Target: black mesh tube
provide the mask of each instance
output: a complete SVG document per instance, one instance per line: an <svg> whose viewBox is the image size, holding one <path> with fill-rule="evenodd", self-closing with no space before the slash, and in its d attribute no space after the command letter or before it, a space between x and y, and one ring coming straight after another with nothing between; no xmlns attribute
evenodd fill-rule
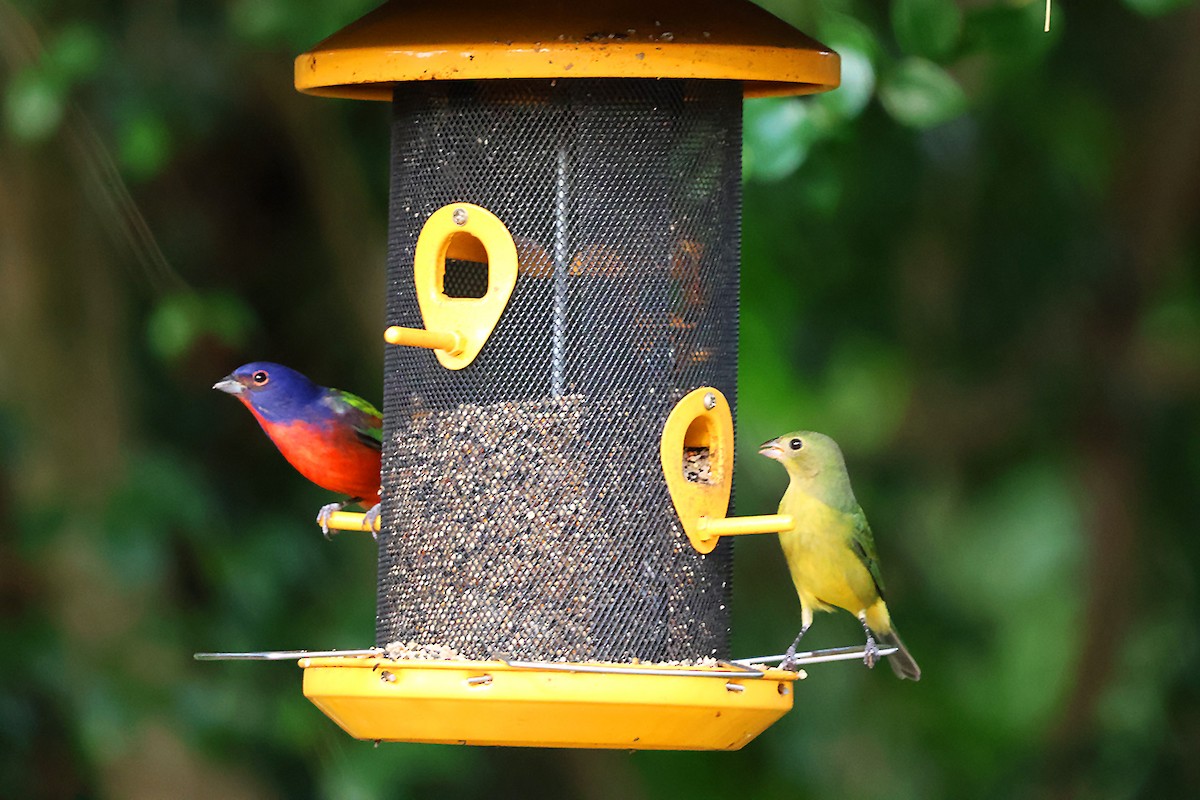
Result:
<svg viewBox="0 0 1200 800"><path fill-rule="evenodd" d="M509 305L479 357L464 370L446 370L428 350L389 346L386 357L383 524L380 536L377 641L446 645L473 659L503 652L520 658L556 660L673 660L727 655L731 548L726 542L706 557L693 551L678 522L660 470L659 441L667 413L685 393L702 385L716 386L733 402L736 389L742 92L739 83L717 81L580 79L551 81L450 81L400 85L394 92L388 268L388 324L423 327L413 288L412 263L421 226L434 211L456 201L481 205L503 220L517 244L521 270ZM478 272L448 263L445 291L478 296Z"/></svg>

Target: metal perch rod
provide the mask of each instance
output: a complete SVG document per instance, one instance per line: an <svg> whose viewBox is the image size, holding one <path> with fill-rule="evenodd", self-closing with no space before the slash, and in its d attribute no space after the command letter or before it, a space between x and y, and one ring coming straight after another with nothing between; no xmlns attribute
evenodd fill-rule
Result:
<svg viewBox="0 0 1200 800"><path fill-rule="evenodd" d="M511 660L505 654L496 654L494 660L516 669L609 674L666 674L674 676L733 677L760 678L764 673L752 668L752 664L773 664L781 662L785 658L784 654L734 659L728 662L718 662L723 666L737 668L724 670L682 669L673 670L655 666L583 664ZM200 661L294 661L305 658L346 657L387 659L386 650L373 647L364 649L332 650L299 650L232 652L203 652L194 654L194 659ZM865 656L864 648L855 646L797 653L795 660L796 665L803 665L830 662L860 660ZM878 656L887 656L897 651L896 647L883 647L878 650ZM439 663L439 659L411 659L411 663L418 664L424 662Z"/></svg>

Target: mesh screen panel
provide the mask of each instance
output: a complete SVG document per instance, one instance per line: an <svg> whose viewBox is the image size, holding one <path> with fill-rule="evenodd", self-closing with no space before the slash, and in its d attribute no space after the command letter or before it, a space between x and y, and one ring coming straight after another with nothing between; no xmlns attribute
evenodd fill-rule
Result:
<svg viewBox="0 0 1200 800"><path fill-rule="evenodd" d="M388 279L388 323L423 328L411 277L416 241L428 216L456 200L483 206L503 220L517 244L520 269L510 304L480 355L465 370L445 370L428 350L388 346L386 358L383 522L380 539L377 642L408 641L449 646L474 659L502 652L521 658L556 660L668 660L727 655L731 549L727 541L706 557L693 551L678 522L661 473L658 443L667 414L682 395L704 384L718 387L733 403L736 389L742 87L730 81L580 80L547 81L447 81L400 85L394 96ZM446 293L469 297L481 292L479 273L468 264L447 265Z"/></svg>

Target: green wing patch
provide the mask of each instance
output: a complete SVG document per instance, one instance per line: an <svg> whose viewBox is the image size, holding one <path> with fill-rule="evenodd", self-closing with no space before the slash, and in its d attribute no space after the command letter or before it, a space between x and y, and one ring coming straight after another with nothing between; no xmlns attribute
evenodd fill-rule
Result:
<svg viewBox="0 0 1200 800"><path fill-rule="evenodd" d="M884 598L884 589L872 532L864 514L860 508L852 515L853 531L850 541L851 548L866 567L881 598Z"/></svg>
<svg viewBox="0 0 1200 800"><path fill-rule="evenodd" d="M331 405L337 412L350 418L354 426L356 435L361 442L375 449L381 449L383 432L382 427L382 415L371 403L352 393L340 390L330 390Z"/></svg>
<svg viewBox="0 0 1200 800"><path fill-rule="evenodd" d="M360 397L349 392L338 390L331 390L332 394L340 401L381 421L382 415L371 403Z"/></svg>

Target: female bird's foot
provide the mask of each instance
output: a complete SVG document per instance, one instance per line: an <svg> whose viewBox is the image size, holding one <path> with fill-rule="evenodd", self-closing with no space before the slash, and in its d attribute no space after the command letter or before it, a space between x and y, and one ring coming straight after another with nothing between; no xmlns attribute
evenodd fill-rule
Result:
<svg viewBox="0 0 1200 800"><path fill-rule="evenodd" d="M361 526L363 530L370 530L372 534L373 539L378 540L378 525L381 514L381 503L377 503L367 511L364 515Z"/></svg>
<svg viewBox="0 0 1200 800"><path fill-rule="evenodd" d="M864 662L867 667L872 669L878 661L880 657L878 648L872 632L866 620L865 610L857 615L866 636L866 641L864 649Z"/></svg>
<svg viewBox="0 0 1200 800"><path fill-rule="evenodd" d="M328 540L332 539L329 523L333 513L341 511L345 507L346 503L331 503L321 507L318 513L316 520L321 527L324 537Z"/></svg>
<svg viewBox="0 0 1200 800"><path fill-rule="evenodd" d="M796 647L794 645L789 647L785 653L785 657L778 667L783 670L796 672L798 671L796 661Z"/></svg>
<svg viewBox="0 0 1200 800"><path fill-rule="evenodd" d="M784 670L797 671L796 656L797 648L801 640L809 628L810 622L804 625L791 645L785 653L785 656L779 667Z"/></svg>
<svg viewBox="0 0 1200 800"><path fill-rule="evenodd" d="M879 659L879 650L873 636L868 633L864 650L864 663L869 668L873 668Z"/></svg>

